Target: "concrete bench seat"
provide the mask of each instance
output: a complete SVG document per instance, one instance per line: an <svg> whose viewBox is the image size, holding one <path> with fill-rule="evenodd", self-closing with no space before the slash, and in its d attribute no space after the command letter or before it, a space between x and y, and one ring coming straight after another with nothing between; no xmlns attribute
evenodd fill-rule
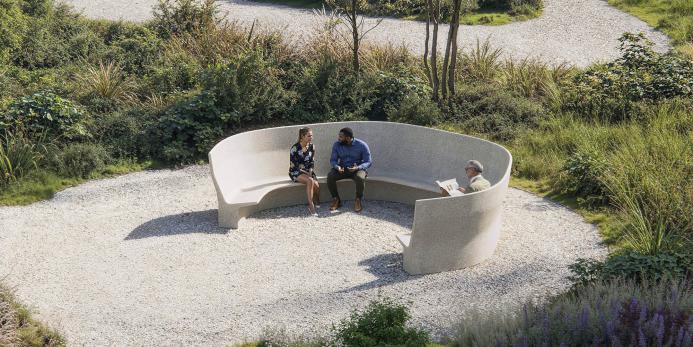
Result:
<svg viewBox="0 0 693 347"><path fill-rule="evenodd" d="M331 200L326 184L326 176L331 168L329 162L332 144L336 141L338 130L347 126L354 129L356 137L367 142L371 149L374 164L368 171L364 200L383 200L415 205L412 233L396 236L404 249L404 268L410 275L453 270L475 265L493 254L500 234L502 203L508 185L512 160L510 153L503 147L485 140L424 127L388 122L339 122L307 125L313 129L316 152L316 172L321 185L320 202ZM219 223L221 227L238 228L240 220L257 211L277 207L306 203L305 188L302 184L293 182L288 178L289 149L296 142L299 125L250 131L232 136L218 143L208 154L219 205ZM469 159L477 159L485 165L484 177L491 182L491 187L486 190L457 197L440 197L435 180L456 178L462 187L468 184L464 168ZM354 184L349 180L338 181L341 198L348 200L354 197Z"/></svg>
<svg viewBox="0 0 693 347"><path fill-rule="evenodd" d="M296 183L287 178L278 177L257 183L256 185L243 188L239 191L228 195L226 203L232 206L242 206L258 204L266 194L278 189L296 187L305 187L300 183ZM367 182L371 184L377 182L387 183L431 191L433 193L438 192L437 187L431 184L425 184L396 178L373 176L368 175ZM326 176L317 176L322 188L327 189L326 185L327 181Z"/></svg>

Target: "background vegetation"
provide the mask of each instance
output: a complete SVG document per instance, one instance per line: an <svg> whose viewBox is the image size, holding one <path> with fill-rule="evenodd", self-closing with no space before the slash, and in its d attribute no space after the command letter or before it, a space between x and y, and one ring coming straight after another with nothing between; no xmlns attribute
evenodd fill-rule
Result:
<svg viewBox="0 0 693 347"><path fill-rule="evenodd" d="M465 3L465 11L461 18L461 23L465 25L501 25L510 23L514 21L521 21L535 18L541 15L544 5L542 0L473 0ZM364 15L391 17L425 21L427 16L426 9L426 0L360 0L360 7ZM253 0L253 1L279 4L302 8L319 9L326 5L326 1L318 0ZM453 6L453 0L441 0L441 15L445 22L449 22Z"/></svg>
<svg viewBox="0 0 693 347"><path fill-rule="evenodd" d="M551 66L529 59L502 62L499 50L481 41L474 50L459 52L455 95L437 103L431 100L431 89L419 58L396 46L368 46L361 50L362 68L358 75L352 71L350 49L328 24L304 47L289 46L279 32L258 32L219 20L212 4L183 0L160 3L152 20L143 24L87 20L48 0L4 0L0 2L0 204L20 204L50 197L55 191L90 178L163 165L170 166L200 162L219 139L244 130L275 125L364 119L406 122L472 134L503 143L514 153L514 183L571 204L599 223L613 254L604 262L582 261L574 265L576 287L565 301L596 300L592 293L601 289L632 294L639 304L647 297L666 299L668 291L650 289L671 278L686 289L691 270L693 199L693 116L693 63L684 54L656 54L642 35L624 34L619 59L582 70L563 65ZM648 306L643 319L626 327L642 329L645 338L658 344L660 320L664 319L664 341L677 341L683 323L673 326L671 312L683 312L677 318L690 323L690 307L681 300L655 318L659 306ZM550 325L551 334L536 333L543 312L556 306L529 308L522 335L508 334L505 344L541 336L551 343L565 325ZM590 312L588 332L602 332L609 326L599 325ZM460 335L459 342L479 335L469 331ZM571 304L573 308L588 305L588 312L597 310L593 304ZM561 308L556 317L578 313ZM612 302L623 304L627 298L620 296ZM615 335L623 344L630 337ZM391 322L405 326L401 317Z"/></svg>
<svg viewBox="0 0 693 347"><path fill-rule="evenodd" d="M665 32L672 40L678 51L690 59L693 59L693 2L686 0L609 0L609 3L619 8L631 13L645 21L650 25Z"/></svg>

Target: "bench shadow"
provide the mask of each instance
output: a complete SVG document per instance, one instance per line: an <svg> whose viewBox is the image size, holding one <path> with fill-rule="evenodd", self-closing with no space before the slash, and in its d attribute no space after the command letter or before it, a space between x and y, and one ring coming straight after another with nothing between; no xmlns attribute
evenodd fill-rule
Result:
<svg viewBox="0 0 693 347"><path fill-rule="evenodd" d="M362 216L388 222L406 228L410 232L413 226L414 207L401 203L378 200L365 200L363 209L360 213L354 212L354 200L343 200L343 206L334 211L329 211L330 201L325 201L320 203L320 208L317 209L318 213L318 217L312 218L325 219L333 218L345 214L352 214L355 216ZM249 218L265 220L276 219L291 217L309 217L306 203L287 206L270 208L265 210L258 211L250 215Z"/></svg>
<svg viewBox="0 0 693 347"><path fill-rule="evenodd" d="M198 233L209 234L225 234L230 230L218 227L217 214L218 216L217 208L212 210L188 212L172 215L157 218L144 223L135 228L124 240L133 240L151 237L156 237Z"/></svg>
<svg viewBox="0 0 693 347"><path fill-rule="evenodd" d="M388 253L386 254L380 254L364 260L360 261L358 265L367 267L366 271L377 277L375 280L355 286L337 291L337 293L347 293L368 290L378 288L419 278L424 275L410 275L403 269L403 257L402 253Z"/></svg>

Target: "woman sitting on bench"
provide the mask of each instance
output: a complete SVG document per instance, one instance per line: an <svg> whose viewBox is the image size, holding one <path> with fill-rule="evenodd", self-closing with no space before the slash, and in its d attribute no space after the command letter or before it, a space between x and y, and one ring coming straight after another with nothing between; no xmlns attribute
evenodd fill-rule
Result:
<svg viewBox="0 0 693 347"><path fill-rule="evenodd" d="M299 130L298 142L291 147L290 152L290 161L289 176L293 182L298 182L306 185L306 191L309 211L313 216L317 216L316 206L313 201L319 203L319 193L320 187L314 169L315 148L312 142L312 129L305 127Z"/></svg>

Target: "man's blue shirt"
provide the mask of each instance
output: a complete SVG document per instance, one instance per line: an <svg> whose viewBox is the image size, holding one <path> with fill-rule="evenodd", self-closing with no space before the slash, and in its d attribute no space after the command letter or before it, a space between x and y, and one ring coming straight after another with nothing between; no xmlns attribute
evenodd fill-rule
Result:
<svg viewBox="0 0 693 347"><path fill-rule="evenodd" d="M351 145L345 145L338 141L333 144L330 162L332 168L340 166L346 169L354 164L356 164L360 170L367 170L371 165L371 155L369 147L364 141L354 138Z"/></svg>

